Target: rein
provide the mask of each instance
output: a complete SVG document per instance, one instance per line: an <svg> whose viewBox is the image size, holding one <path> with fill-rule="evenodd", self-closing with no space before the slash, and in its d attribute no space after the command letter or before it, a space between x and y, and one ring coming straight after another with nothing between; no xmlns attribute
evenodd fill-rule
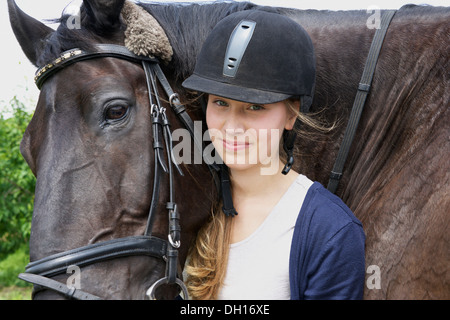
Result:
<svg viewBox="0 0 450 320"><path fill-rule="evenodd" d="M340 148L333 168L331 172L328 184L327 189L333 193L335 193L343 173L344 166L349 153L352 142L354 138L367 96L369 94L372 80L379 55L387 30L392 19L396 12L396 10L389 10L381 17L380 28L376 30L369 52L360 82L357 89L357 92L342 143Z"/></svg>
<svg viewBox="0 0 450 320"><path fill-rule="evenodd" d="M126 60L132 62L142 64L145 73L151 110L153 136L154 162L154 180L152 196L148 219L144 235L127 237L100 242L46 257L28 264L24 273L19 274L19 278L35 284L33 295L42 290L50 289L72 299L81 299L96 300L101 298L74 288L69 288L65 285L48 277L66 273L67 268L71 265L81 267L112 259L130 256L149 256L163 259L166 263L165 276L157 281L147 290L146 295L151 299L155 299L155 289L164 284L177 284L181 289L185 298L188 296L186 287L178 275L178 250L180 246L181 230L179 222L180 217L175 200L175 192L173 182L173 165L181 175L183 175L173 156L172 137L165 108L161 106L157 86L158 80L169 98L171 108L191 134L197 147L202 151L202 142L194 137L194 123L179 100L178 95L173 92L156 59L136 55L123 46L110 44L97 44L93 52L86 52L79 49L73 49L65 52L59 57L36 72L35 81L39 89L48 78L57 72L70 65L80 61L105 57L112 57ZM169 174L169 202L165 203L168 211L169 227L167 240L152 236L152 228L159 197L160 179L163 172ZM164 148L168 163L164 163ZM214 166L210 165L210 171L216 170Z"/></svg>

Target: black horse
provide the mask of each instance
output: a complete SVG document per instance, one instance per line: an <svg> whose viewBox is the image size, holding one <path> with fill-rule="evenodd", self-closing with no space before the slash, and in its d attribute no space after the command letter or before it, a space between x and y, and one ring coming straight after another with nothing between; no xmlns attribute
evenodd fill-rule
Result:
<svg viewBox="0 0 450 320"><path fill-rule="evenodd" d="M368 283L375 280L379 285L367 285L365 298L441 298L450 299L448 267L448 229L450 205L449 120L449 60L450 10L446 8L407 6L397 11L386 36L374 76L373 85L337 192L363 223L367 237L366 263L368 267ZM153 174L153 154L149 99L144 71L139 64L110 57L79 62L60 71L46 81L42 87L35 113L22 142L21 151L37 179L30 245L30 261L89 244L143 233L151 201ZM186 102L194 96L181 88L181 82L192 73L198 51L209 32L220 19L235 11L253 9L277 11L301 23L311 35L316 49L317 65L317 83L312 112L320 112L330 123L338 120L341 124L332 134L319 141L296 141L305 155L295 161L297 171L326 185L338 150L374 32L367 27L368 14L364 11L336 12L259 7L249 3L219 3L205 5L141 4L161 24L173 49L172 61L161 66L172 86ZM120 15L125 0L104 1L85 0L81 10L81 28L69 29L67 25L68 16L62 17L59 28L55 31L22 12L12 0L8 0L11 26L28 59L41 68L67 50L77 48L88 51L97 43L123 44L126 25ZM165 262L157 258L137 256L101 262L83 268L81 282L84 291L109 299L142 299L149 286L164 275ZM182 268L190 244L198 229L207 219L216 188L205 164L184 166L185 177L176 179L175 187L181 216L182 242L180 260ZM161 212L154 221L153 234L167 237L167 217L163 214L168 195L162 191L159 207ZM193 120L202 120L201 109L194 104L188 109ZM56 294L48 290L37 293L34 298L56 298ZM171 287L162 287L159 296L169 298L175 294ZM183 125L173 113L167 113L174 129ZM68 275L63 274L53 278L65 283ZM370 278L372 270L379 271L376 279ZM168 179L163 177L161 185L166 185Z"/></svg>

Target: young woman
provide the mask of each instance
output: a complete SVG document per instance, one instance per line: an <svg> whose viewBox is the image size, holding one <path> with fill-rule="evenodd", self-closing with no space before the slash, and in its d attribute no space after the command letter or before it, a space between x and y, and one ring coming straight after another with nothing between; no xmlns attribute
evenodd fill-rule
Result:
<svg viewBox="0 0 450 320"><path fill-rule="evenodd" d="M215 204L210 222L200 231L193 247L185 270L190 297L196 299L362 299L365 272L364 255L365 236L361 224L345 204L321 185L292 170L294 144L296 133L308 137L308 131L317 132L324 129L305 114L311 104L315 80L315 61L312 43L306 31L290 18L260 10L249 10L230 15L217 24L205 42L199 55L194 73L183 84L186 88L206 94L206 121L213 145L226 166L222 168L230 175L232 200L237 214L230 214L230 208L223 209L221 198Z"/></svg>

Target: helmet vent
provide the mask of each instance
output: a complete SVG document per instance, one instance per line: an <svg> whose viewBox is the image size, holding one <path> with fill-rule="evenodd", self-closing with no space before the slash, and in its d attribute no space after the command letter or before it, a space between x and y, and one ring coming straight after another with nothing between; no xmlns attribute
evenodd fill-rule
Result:
<svg viewBox="0 0 450 320"><path fill-rule="evenodd" d="M248 20L242 20L236 27L233 31L231 35L227 46L224 63L223 71L223 75L229 77L235 77L237 73L240 63L250 41L252 37L256 24L256 22Z"/></svg>

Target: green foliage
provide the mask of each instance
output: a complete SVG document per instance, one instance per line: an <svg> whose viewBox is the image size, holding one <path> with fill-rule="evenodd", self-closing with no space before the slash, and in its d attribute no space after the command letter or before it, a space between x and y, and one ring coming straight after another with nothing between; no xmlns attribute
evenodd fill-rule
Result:
<svg viewBox="0 0 450 320"><path fill-rule="evenodd" d="M25 288L13 286L12 287L8 287L0 288L0 300L31 300L32 288L31 286Z"/></svg>
<svg viewBox="0 0 450 320"><path fill-rule="evenodd" d="M35 178L22 156L20 152L20 143L24 132L28 124L31 119L32 115L26 111L24 104L15 97L11 101L9 106L0 106L0 261L5 258L8 254L14 252L29 240L34 196Z"/></svg>
<svg viewBox="0 0 450 320"><path fill-rule="evenodd" d="M23 244L18 250L8 256L0 262L0 288L3 287L13 286L22 287L28 287L31 285L26 282L19 279L18 276L19 273L24 272L25 268L29 261L29 250L27 244Z"/></svg>

